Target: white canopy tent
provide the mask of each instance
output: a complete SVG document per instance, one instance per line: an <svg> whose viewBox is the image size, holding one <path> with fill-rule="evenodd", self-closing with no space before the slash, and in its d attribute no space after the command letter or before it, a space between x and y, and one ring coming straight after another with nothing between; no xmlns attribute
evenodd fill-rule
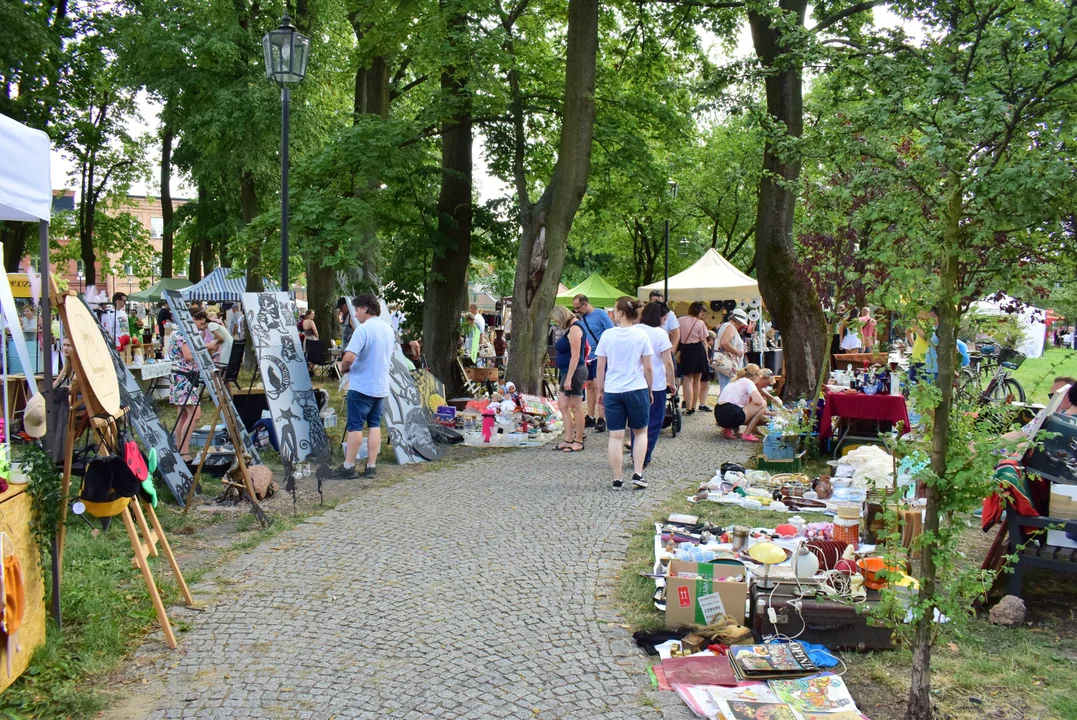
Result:
<svg viewBox="0 0 1077 720"><path fill-rule="evenodd" d="M712 248L707 250L701 258L689 268L669 278L667 302L679 302L722 300L746 301L761 298L757 281L744 274ZM652 290L664 291L665 282L660 281L638 288L638 298L646 301Z"/></svg>
<svg viewBox="0 0 1077 720"><path fill-rule="evenodd" d="M52 343L48 286L48 226L51 216L52 196L50 172L50 139L46 133L28 127L4 115L0 115L0 209L0 221L39 222L39 248L42 272L41 293L42 310L40 327L45 358L49 357ZM52 364L46 360L43 364L44 374L43 383L46 394L52 385ZM9 287L4 299L6 314L12 314L14 306ZM32 372L27 372L26 377L32 393L37 391ZM26 348L19 345L20 338L15 338L20 356L26 355ZM14 328L19 323L16 317L8 321ZM22 357L21 362L29 368L28 357Z"/></svg>
<svg viewBox="0 0 1077 720"><path fill-rule="evenodd" d="M0 115L0 221L38 222L41 277L41 320L39 324L44 355L42 392L45 396L46 416L46 431L55 430L60 419L54 416L50 399L52 384L52 364L50 360L52 343L51 318L51 306L49 296L49 224L51 216L52 194L50 171L50 138L43 131L32 129L4 115ZM60 581L59 554L54 550L52 554L52 615L57 624L62 627L60 609ZM10 428L7 400L8 396L5 374L4 403L5 428ZM8 454L10 459L10 438L12 434L9 430L6 434L9 443ZM29 383L33 388L32 372L27 372ZM12 325L17 328L18 319L14 319Z"/></svg>
<svg viewBox="0 0 1077 720"><path fill-rule="evenodd" d="M1042 309L1030 306L1024 306L1015 314L1024 330L1024 339L1014 349L1022 353L1028 358L1038 358L1043 356L1046 333L1046 312ZM998 316L1007 312L1004 308L1017 303L1011 298L1005 296L1000 300L985 300L973 303L970 309L974 312L989 316Z"/></svg>

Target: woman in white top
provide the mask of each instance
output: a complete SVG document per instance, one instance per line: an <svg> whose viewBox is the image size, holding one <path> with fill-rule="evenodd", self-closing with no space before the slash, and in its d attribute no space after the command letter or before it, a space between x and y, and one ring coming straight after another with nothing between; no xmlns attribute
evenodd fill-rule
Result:
<svg viewBox="0 0 1077 720"><path fill-rule="evenodd" d="M632 429L634 443L647 443L647 428L650 410L653 375L650 357L653 353L650 341L645 332L634 326L643 303L628 297L621 297L617 301L613 314L615 326L602 333L595 352L597 360L596 379L596 401L602 403L606 416L607 428L610 432L608 447L609 462L614 475L613 488L619 490L623 485L622 472L623 468L622 447L626 425ZM644 453L636 453L633 457L633 485L639 489L648 486L643 478Z"/></svg>
<svg viewBox="0 0 1077 720"><path fill-rule="evenodd" d="M761 372L759 365L751 363L738 372L737 376L722 390L714 411L715 422L722 428L723 435L728 439L736 439L736 432L742 425L746 426L740 438L751 443L759 440L752 433L765 416L767 404L760 393L755 382Z"/></svg>
<svg viewBox="0 0 1077 720"><path fill-rule="evenodd" d="M664 302L652 301L646 305L642 312L640 322L637 327L645 332L650 340L652 352L651 359L652 378L650 411L647 432L646 450L643 466L645 469L649 464L660 433L665 416L667 393L673 394L674 371L672 357L672 343L668 333L665 329L665 319L672 315Z"/></svg>
<svg viewBox="0 0 1077 720"><path fill-rule="evenodd" d="M738 369L742 366L745 352L745 345L740 333L742 329L747 327L748 319L746 313L741 309L737 308L731 312L726 321L716 331L717 338L715 352L723 354L732 360L734 366ZM724 390L732 379L719 371L715 373L718 379L720 388Z"/></svg>

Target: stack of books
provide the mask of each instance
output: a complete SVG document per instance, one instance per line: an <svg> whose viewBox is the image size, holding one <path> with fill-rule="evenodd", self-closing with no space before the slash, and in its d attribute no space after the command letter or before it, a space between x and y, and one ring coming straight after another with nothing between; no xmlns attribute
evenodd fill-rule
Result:
<svg viewBox="0 0 1077 720"><path fill-rule="evenodd" d="M779 644L739 645L730 647L728 654L734 673L739 681L779 679L795 679L818 673L822 670L810 660L806 652L800 644L794 642Z"/></svg>

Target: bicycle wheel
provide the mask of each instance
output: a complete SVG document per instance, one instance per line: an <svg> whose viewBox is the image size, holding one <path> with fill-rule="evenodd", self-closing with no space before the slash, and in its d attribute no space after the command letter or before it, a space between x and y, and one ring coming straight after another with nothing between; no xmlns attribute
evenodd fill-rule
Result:
<svg viewBox="0 0 1077 720"><path fill-rule="evenodd" d="M1026 401L1026 394L1019 382L1012 378L1008 378L1005 380L1006 394L1013 397L1015 401L1023 403Z"/></svg>
<svg viewBox="0 0 1077 720"><path fill-rule="evenodd" d="M980 396L982 391L981 385L978 374L970 368L962 368L959 374L955 380L955 395L961 402L972 402Z"/></svg>

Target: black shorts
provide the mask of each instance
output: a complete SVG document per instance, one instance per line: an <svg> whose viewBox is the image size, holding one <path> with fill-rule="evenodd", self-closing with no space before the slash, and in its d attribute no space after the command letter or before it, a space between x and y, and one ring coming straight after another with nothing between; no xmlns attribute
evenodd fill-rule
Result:
<svg viewBox="0 0 1077 720"><path fill-rule="evenodd" d="M559 381L558 392L567 396L582 396L584 392L584 384L588 379L588 370L585 364L579 363L574 373L569 391L564 389L564 384L567 373L563 371L559 375Z"/></svg>
<svg viewBox="0 0 1077 720"><path fill-rule="evenodd" d="M746 423L746 417L743 408L732 403L717 404L714 410L715 423L724 428L736 430Z"/></svg>

